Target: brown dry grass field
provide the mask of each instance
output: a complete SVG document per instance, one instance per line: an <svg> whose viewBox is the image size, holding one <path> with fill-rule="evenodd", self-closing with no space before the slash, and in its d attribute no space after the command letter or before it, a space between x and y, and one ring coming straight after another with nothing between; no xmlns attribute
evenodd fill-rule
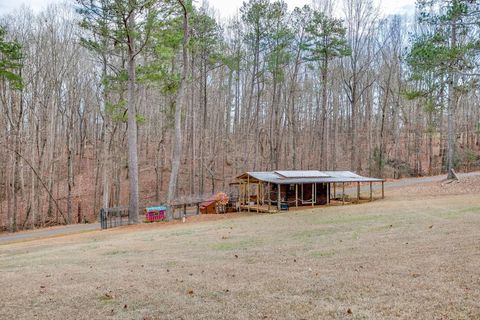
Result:
<svg viewBox="0 0 480 320"><path fill-rule="evenodd" d="M238 216L185 224L136 226L53 238L0 245L0 319L480 319L480 195L475 188L430 183L419 186L387 190L386 199L358 205L336 206L275 214L242 214ZM480 178L472 184L480 185Z"/></svg>

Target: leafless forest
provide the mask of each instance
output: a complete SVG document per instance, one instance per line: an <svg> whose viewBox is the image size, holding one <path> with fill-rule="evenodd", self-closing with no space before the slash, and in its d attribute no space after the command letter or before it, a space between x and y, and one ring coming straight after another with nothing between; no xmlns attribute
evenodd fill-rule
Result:
<svg viewBox="0 0 480 320"><path fill-rule="evenodd" d="M449 157L455 170L470 170L480 167L480 102L476 67L450 69L443 76L434 68L427 77L416 77L415 64L410 62L414 37L435 32L442 25L421 24L415 16L389 16L382 15L370 0L316 1L309 7L290 9L283 1L251 0L245 3L236 17L219 21L206 4L177 1L131 1L108 11L108 6L122 1L79 1L49 7L38 13L23 9L1 17L0 23L5 30L5 41L19 42L22 55L21 66L14 70L22 78L22 86L17 86L0 77L0 228L13 230L95 219L101 206L133 206L136 183L139 196L132 209L187 197L200 197L214 191L227 190L233 177L247 170L297 169L350 170L371 176L391 178L447 173ZM449 44L457 46L479 37L477 19L465 31L454 32L461 27L451 20ZM441 2L421 10L442 11ZM479 51L472 51L467 57L476 63Z"/></svg>

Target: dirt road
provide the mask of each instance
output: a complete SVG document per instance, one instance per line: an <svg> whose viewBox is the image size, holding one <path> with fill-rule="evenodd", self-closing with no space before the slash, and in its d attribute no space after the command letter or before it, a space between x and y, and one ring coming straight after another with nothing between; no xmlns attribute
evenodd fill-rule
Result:
<svg viewBox="0 0 480 320"><path fill-rule="evenodd" d="M0 244L4 242L6 243L8 242L20 240L34 239L55 236L60 235L64 235L88 231L93 230L97 230L101 227L99 223L93 223L91 224L79 224L64 226L58 226L44 229L32 230L15 233L9 233L0 235Z"/></svg>

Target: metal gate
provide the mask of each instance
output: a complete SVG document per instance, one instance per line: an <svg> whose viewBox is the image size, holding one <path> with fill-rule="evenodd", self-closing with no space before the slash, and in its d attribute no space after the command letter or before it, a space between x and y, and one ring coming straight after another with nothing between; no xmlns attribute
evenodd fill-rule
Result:
<svg viewBox="0 0 480 320"><path fill-rule="evenodd" d="M102 208L100 211L100 219L101 229L106 229L120 226L129 224L128 215L128 207L117 207L113 208Z"/></svg>

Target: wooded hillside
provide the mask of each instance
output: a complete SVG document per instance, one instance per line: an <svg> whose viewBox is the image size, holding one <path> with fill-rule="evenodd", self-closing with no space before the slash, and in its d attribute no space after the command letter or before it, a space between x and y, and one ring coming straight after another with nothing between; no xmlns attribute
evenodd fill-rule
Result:
<svg viewBox="0 0 480 320"><path fill-rule="evenodd" d="M250 0L241 7L238 16L222 21L216 20L207 5L193 7L190 1L114 0L79 0L70 4L52 6L37 14L25 9L1 17L0 60L0 228L12 230L61 223L76 223L78 211L92 221L102 206L128 205L135 212L132 175L138 175L139 205L166 202L169 181L171 190L169 202L181 197L199 197L217 190L225 190L234 176L248 170L300 169L351 170L370 176L393 178L441 173L450 168L468 170L480 167L480 117L478 75L480 6L474 0L418 1L417 17L382 16L370 0L345 0L334 9L334 1L318 1L302 8L288 8L284 1ZM177 173L171 171L174 162L179 160L177 184Z"/></svg>

